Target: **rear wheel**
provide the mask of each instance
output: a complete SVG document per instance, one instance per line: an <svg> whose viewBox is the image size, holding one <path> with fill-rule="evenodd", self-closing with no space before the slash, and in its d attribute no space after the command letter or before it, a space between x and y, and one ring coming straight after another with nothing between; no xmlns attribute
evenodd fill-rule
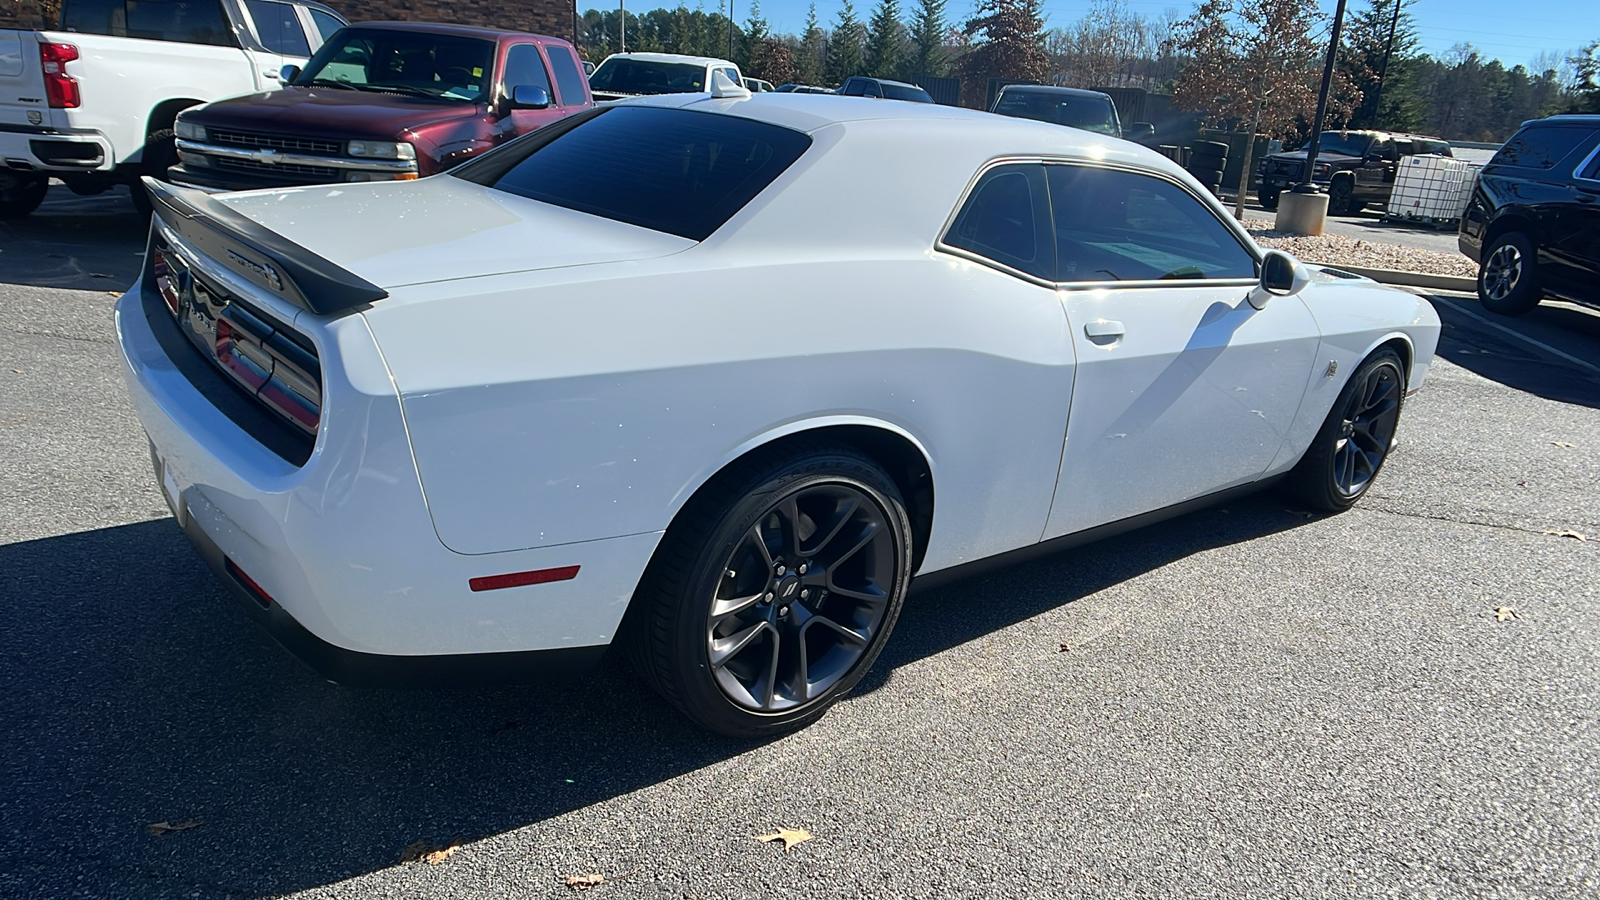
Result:
<svg viewBox="0 0 1600 900"><path fill-rule="evenodd" d="M1345 386L1306 454L1291 472L1285 487L1313 508L1335 512L1347 510L1367 492L1393 446L1405 393L1404 367L1398 352L1385 347L1367 358Z"/></svg>
<svg viewBox="0 0 1600 900"><path fill-rule="evenodd" d="M44 175L28 173L0 172L0 219L16 219L28 216L41 204L48 191L49 177Z"/></svg>
<svg viewBox="0 0 1600 900"><path fill-rule="evenodd" d="M1531 240L1521 232L1507 232L1496 237L1483 254L1478 277L1478 291L1481 303L1485 309L1498 314L1512 316L1522 315L1534 309L1540 302L1542 294L1538 276L1536 250Z"/></svg>
<svg viewBox="0 0 1600 900"><path fill-rule="evenodd" d="M171 127L148 133L143 154L143 162L139 169L139 174L148 175L159 181L168 181L170 169L176 165L179 160L175 145L175 132ZM129 186L133 202L140 215L149 215L152 209L150 197L140 181L136 178Z"/></svg>
<svg viewBox="0 0 1600 900"><path fill-rule="evenodd" d="M666 535L633 602L639 605L627 639L635 665L642 677L700 726L736 737L770 735L809 725L855 685L875 661L899 613L908 583L912 550L909 519L895 482L869 459L851 450L818 444L744 463L697 496Z"/></svg>

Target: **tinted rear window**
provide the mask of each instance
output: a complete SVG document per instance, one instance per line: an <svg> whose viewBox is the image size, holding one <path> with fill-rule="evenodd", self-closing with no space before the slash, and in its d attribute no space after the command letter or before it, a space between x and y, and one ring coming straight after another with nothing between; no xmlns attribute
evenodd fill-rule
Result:
<svg viewBox="0 0 1600 900"><path fill-rule="evenodd" d="M613 107L553 126L453 171L458 177L535 200L696 240L704 240L750 201L806 151L812 140L803 133L738 117L693 111L644 107Z"/></svg>
<svg viewBox="0 0 1600 900"><path fill-rule="evenodd" d="M1116 135L1116 124L1110 101L1104 98L1039 91L1007 91L1002 92L994 108L995 113L1074 127L1102 134Z"/></svg>
<svg viewBox="0 0 1600 900"><path fill-rule="evenodd" d="M1490 164L1542 169L1552 168L1590 134L1592 130L1579 127L1529 127L1520 131L1498 151L1492 159Z"/></svg>
<svg viewBox="0 0 1600 900"><path fill-rule="evenodd" d="M881 85L885 98L914 102L932 103L932 99L924 90L918 87L909 87L885 83Z"/></svg>
<svg viewBox="0 0 1600 900"><path fill-rule="evenodd" d="M634 94L696 93L706 90L706 69L703 65L652 61L613 57L606 60L588 79L593 90L615 93Z"/></svg>
<svg viewBox="0 0 1600 900"><path fill-rule="evenodd" d="M237 44L218 0L67 0L61 18L61 29L72 32L197 44L228 46Z"/></svg>

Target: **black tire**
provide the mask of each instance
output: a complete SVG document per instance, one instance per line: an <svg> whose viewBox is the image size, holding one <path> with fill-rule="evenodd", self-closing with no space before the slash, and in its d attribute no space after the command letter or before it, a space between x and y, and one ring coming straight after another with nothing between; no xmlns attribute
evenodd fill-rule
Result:
<svg viewBox="0 0 1600 900"><path fill-rule="evenodd" d="M760 737L796 730L815 721L858 682L878 656L903 604L912 556L910 520L895 482L872 460L852 450L819 442L790 445L784 452L758 454L717 477L680 513L658 548L634 598L623 640L639 675L691 719L707 729L731 736Z"/></svg>
<svg viewBox="0 0 1600 900"><path fill-rule="evenodd" d="M1533 243L1523 232L1509 231L1497 236L1483 251L1477 279L1477 289L1481 305L1487 310L1500 315L1517 316L1528 313L1538 305L1543 294L1537 263L1537 250Z"/></svg>
<svg viewBox="0 0 1600 900"><path fill-rule="evenodd" d="M1315 509L1332 512L1348 510L1368 491L1392 448L1404 400L1406 387L1403 361L1395 350L1386 347L1370 355L1356 370L1339 395L1305 455L1288 476L1285 487L1295 497Z"/></svg>
<svg viewBox="0 0 1600 900"><path fill-rule="evenodd" d="M178 164L179 160L175 145L175 132L171 127L148 133L139 170L140 175L149 175L159 181L168 181L170 169ZM140 216L148 216L152 210L151 201L139 178L129 184L132 202Z"/></svg>
<svg viewBox="0 0 1600 900"><path fill-rule="evenodd" d="M19 219L30 215L42 202L48 192L49 180L48 176L33 174L11 173L0 173L0 219Z"/></svg>
<svg viewBox="0 0 1600 900"><path fill-rule="evenodd" d="M1271 211L1276 209L1279 203L1281 188L1275 185L1271 186L1263 185L1258 191L1258 201L1260 206L1265 210Z"/></svg>
<svg viewBox="0 0 1600 900"><path fill-rule="evenodd" d="M1221 179L1226 167L1222 164L1192 163L1187 168L1189 172L1202 181L1209 179Z"/></svg>
<svg viewBox="0 0 1600 900"><path fill-rule="evenodd" d="M1191 144L1191 154L1196 155L1208 155L1226 159L1231 149L1228 143L1215 141L1196 141Z"/></svg>
<svg viewBox="0 0 1600 900"><path fill-rule="evenodd" d="M1334 215L1353 215L1353 179L1348 177L1340 177L1332 180L1329 187L1329 200L1328 213Z"/></svg>

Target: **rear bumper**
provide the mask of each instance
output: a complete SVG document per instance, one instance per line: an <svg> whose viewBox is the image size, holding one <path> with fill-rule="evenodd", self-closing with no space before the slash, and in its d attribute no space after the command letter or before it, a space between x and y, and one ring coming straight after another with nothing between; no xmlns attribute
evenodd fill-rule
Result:
<svg viewBox="0 0 1600 900"><path fill-rule="evenodd" d="M65 132L41 127L36 129L19 126L8 126L0 132L0 167L18 171L34 171L51 174L109 171L115 167L115 152L108 138L97 132Z"/></svg>

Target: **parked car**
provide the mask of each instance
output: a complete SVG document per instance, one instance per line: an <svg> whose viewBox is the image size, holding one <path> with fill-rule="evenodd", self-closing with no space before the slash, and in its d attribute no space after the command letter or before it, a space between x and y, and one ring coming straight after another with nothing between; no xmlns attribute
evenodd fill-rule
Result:
<svg viewBox="0 0 1600 900"><path fill-rule="evenodd" d="M43 201L51 177L59 178L77 194L98 194L120 183L135 186L143 174L162 176L175 161L173 123L179 111L206 101L279 87L278 72L284 65L302 62L346 22L330 7L304 0L244 0L240 2L158 0L64 0L58 30L34 31L0 30L0 217L25 217ZM135 202L145 202L144 192L134 189Z"/></svg>
<svg viewBox="0 0 1600 900"><path fill-rule="evenodd" d="M1368 205L1386 205L1393 189L1399 160L1402 156L1436 154L1447 157L1452 155L1448 142L1436 137L1373 131L1324 131L1321 136L1316 163L1311 174L1313 182L1324 187L1329 193L1329 214L1353 215ZM1300 182L1309 148L1304 149L1267 154L1256 167L1261 181L1257 198L1264 209L1275 210L1282 191Z"/></svg>
<svg viewBox="0 0 1600 900"><path fill-rule="evenodd" d="M708 729L767 735L811 723L863 676L883 647L913 576L928 585L979 562L1062 547L1284 480L1313 509L1345 510L1367 492L1393 444L1405 397L1424 382L1441 327L1427 299L1260 250L1226 210L1173 162L1147 149L1069 129L946 107L747 92L718 78L718 91L599 106L430 179L213 195L150 182L158 211L141 280L120 299L115 320L131 398L151 442L156 481L181 525L222 582L282 641L336 681L437 683L475 671L514 676L589 661L617 642L668 700Z"/></svg>
<svg viewBox="0 0 1600 900"><path fill-rule="evenodd" d="M661 53L619 53L607 57L590 77L589 82L596 102L610 101L632 96L679 93L700 93L710 90L713 73L720 70L736 85L742 84L742 77L737 65L730 61L717 58Z"/></svg>
<svg viewBox="0 0 1600 900"><path fill-rule="evenodd" d="M304 70L285 69L286 88L208 104L183 111L175 125L182 164L170 176L175 183L211 190L235 190L325 183L416 179L447 169L480 153L593 105L572 45L559 38L506 31L424 23L362 23L341 30L311 58Z"/></svg>
<svg viewBox="0 0 1600 900"><path fill-rule="evenodd" d="M749 90L756 93L765 92L770 92L776 90L770 82L760 79L745 77L743 81L744 86Z"/></svg>
<svg viewBox="0 0 1600 900"><path fill-rule="evenodd" d="M803 85L791 83L787 83L776 88L776 92L791 93L830 94L834 94L835 90L824 87L809 85Z"/></svg>
<svg viewBox="0 0 1600 900"><path fill-rule="evenodd" d="M847 96L858 96L933 104L931 96L922 88L913 84L863 76L850 76L835 93Z"/></svg>
<svg viewBox="0 0 1600 900"><path fill-rule="evenodd" d="M1028 119L1062 125L1120 138L1122 134L1121 124L1114 102L1110 96L1102 92L1044 85L1013 84L1004 86L997 95L991 111L1001 115ZM1149 134L1155 134L1152 126Z"/></svg>
<svg viewBox="0 0 1600 900"><path fill-rule="evenodd" d="M1561 115L1528 122L1485 165L1460 223L1458 241L1462 253L1479 262L1478 291L1481 303L1487 310L1504 315L1520 315L1532 310L1546 294L1600 306L1600 115Z"/></svg>

